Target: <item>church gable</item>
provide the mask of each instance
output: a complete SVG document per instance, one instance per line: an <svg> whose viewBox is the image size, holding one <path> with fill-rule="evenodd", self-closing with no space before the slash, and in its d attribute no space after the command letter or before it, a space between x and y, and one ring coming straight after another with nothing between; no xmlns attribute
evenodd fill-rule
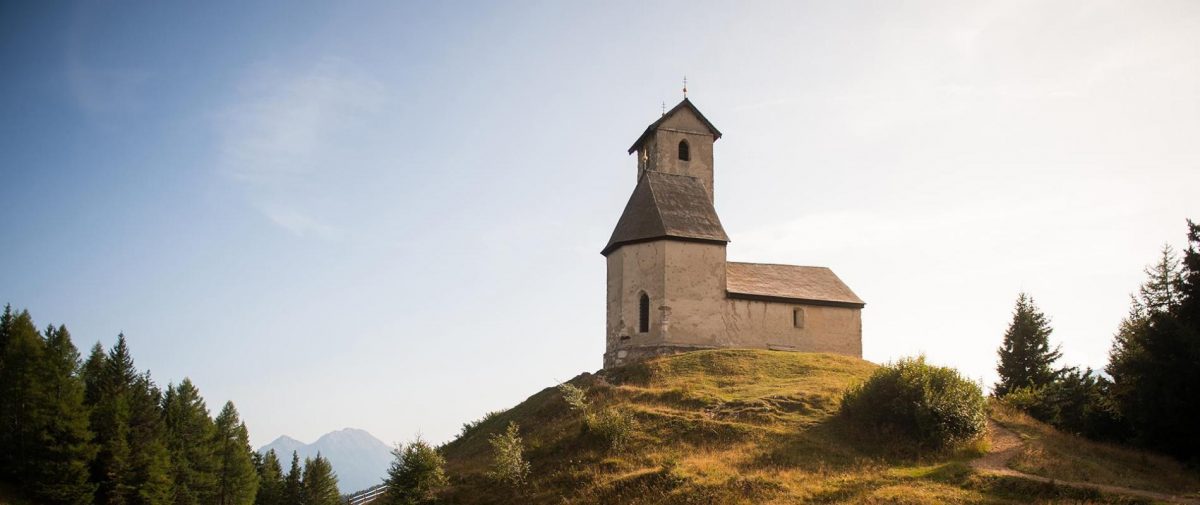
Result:
<svg viewBox="0 0 1200 505"><path fill-rule="evenodd" d="M628 150L630 154L634 153L647 141L653 138L655 132L661 128L667 128L681 130L694 133L707 133L712 135L714 141L720 138L722 133L685 97L681 102L657 120L649 125L643 133Z"/></svg>

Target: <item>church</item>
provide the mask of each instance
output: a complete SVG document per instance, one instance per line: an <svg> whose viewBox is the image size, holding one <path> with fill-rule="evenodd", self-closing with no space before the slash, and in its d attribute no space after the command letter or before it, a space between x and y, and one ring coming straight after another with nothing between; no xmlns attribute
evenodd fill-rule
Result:
<svg viewBox="0 0 1200 505"><path fill-rule="evenodd" d="M728 262L725 251L730 240L714 208L714 143L722 135L687 97L648 126L628 150L637 155L637 183L602 254L607 260L607 319L605 369L656 356L703 349L744 348L836 353L862 357L861 311L866 304L827 267Z"/></svg>

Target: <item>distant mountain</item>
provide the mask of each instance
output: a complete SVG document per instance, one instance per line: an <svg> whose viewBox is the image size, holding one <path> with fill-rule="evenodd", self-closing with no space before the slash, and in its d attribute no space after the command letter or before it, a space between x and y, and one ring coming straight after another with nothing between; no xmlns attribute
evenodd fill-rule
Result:
<svg viewBox="0 0 1200 505"><path fill-rule="evenodd" d="M338 477L340 491L344 494L352 493L381 483L392 459L390 447L364 430L349 428L327 433L311 444L306 444L285 435L260 448L258 452L263 454L274 448L283 468L283 472L287 472L293 450L297 453L302 463L305 458L313 458L319 453L329 460Z"/></svg>

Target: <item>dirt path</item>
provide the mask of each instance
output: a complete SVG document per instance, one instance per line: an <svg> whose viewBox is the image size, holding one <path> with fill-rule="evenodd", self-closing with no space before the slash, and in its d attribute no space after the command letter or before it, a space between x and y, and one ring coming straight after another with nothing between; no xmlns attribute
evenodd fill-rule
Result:
<svg viewBox="0 0 1200 505"><path fill-rule="evenodd" d="M1003 475L1014 476L1035 481L1080 488L1089 488L1108 493L1134 496L1175 503L1200 505L1200 500L1133 488L1083 482L1058 480L1017 471L1007 466L1010 461L1019 454L1025 443L1016 433L992 421L988 421L991 434L991 448L987 454L970 462L971 466L977 470Z"/></svg>

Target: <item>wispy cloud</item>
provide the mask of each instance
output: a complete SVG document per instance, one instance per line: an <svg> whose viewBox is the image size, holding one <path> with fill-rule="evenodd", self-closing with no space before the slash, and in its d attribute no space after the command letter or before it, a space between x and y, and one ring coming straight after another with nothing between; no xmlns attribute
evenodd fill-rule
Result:
<svg viewBox="0 0 1200 505"><path fill-rule="evenodd" d="M252 204L272 222L298 236L330 239L339 236L338 228L324 219L311 203L311 197L322 190L321 184L336 177L336 170L343 168L353 148L347 144L362 131L372 128L371 115L388 100L384 85L371 76L339 60L325 60L298 71L281 71L271 68L255 70L245 78L234 102L217 114L215 123L219 138L218 168L223 175L243 186Z"/></svg>
<svg viewBox="0 0 1200 505"><path fill-rule="evenodd" d="M103 6L83 3L74 7L67 37L64 72L71 96L80 109L94 118L104 118L137 112L142 109L145 91L155 76L154 72L135 66L127 65L98 64L90 58L87 49L93 45L95 37L91 33L97 17Z"/></svg>
<svg viewBox="0 0 1200 505"><path fill-rule="evenodd" d="M86 112L93 115L114 114L139 110L141 106L141 96L152 77L152 72L139 69L105 68L94 67L84 63L76 54L68 55L66 73L72 95L78 105Z"/></svg>
<svg viewBox="0 0 1200 505"><path fill-rule="evenodd" d="M329 225L322 223L303 213L299 212L295 208L267 203L258 206L259 210L273 223L300 237L313 237L331 240L339 238L341 233Z"/></svg>

